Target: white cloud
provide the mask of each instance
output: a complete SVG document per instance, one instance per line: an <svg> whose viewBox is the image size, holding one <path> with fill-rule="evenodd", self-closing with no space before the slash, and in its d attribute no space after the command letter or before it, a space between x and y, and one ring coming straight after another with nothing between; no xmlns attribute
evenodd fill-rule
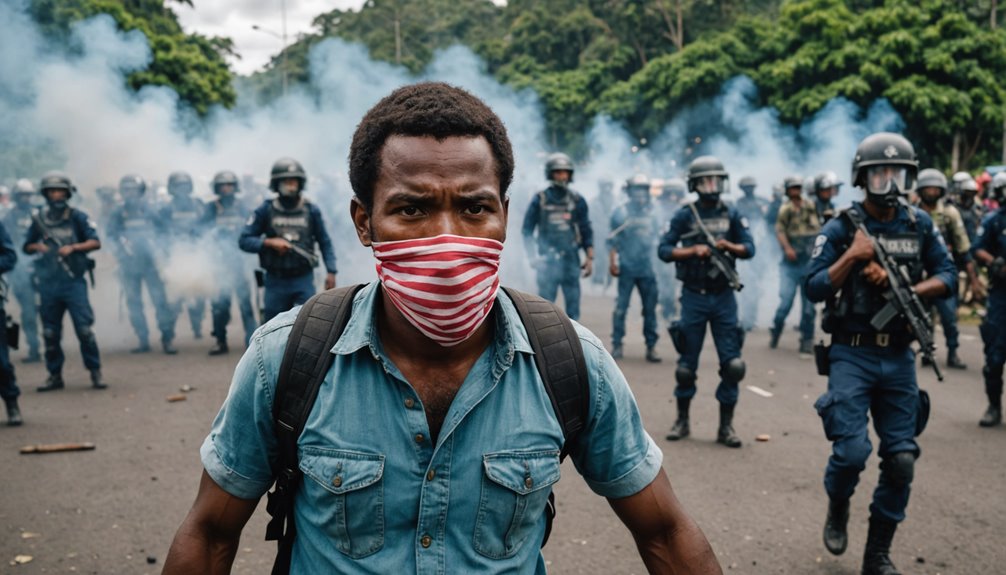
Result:
<svg viewBox="0 0 1006 575"><path fill-rule="evenodd" d="M231 38L241 59L232 59L231 63L235 71L241 74L250 74L266 65L272 56L280 52L283 43L278 36L282 33L282 0L197 0L195 8L177 4L174 8L184 29L188 32L196 32L209 36L223 36ZM298 35L312 32L311 22L317 15L336 9L359 9L365 0L286 0L288 42L293 42ZM276 35L252 29L254 24Z"/></svg>

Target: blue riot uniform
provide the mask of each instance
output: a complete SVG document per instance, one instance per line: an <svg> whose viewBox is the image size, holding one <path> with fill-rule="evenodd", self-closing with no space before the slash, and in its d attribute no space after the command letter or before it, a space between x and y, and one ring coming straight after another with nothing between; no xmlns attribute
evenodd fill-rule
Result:
<svg viewBox="0 0 1006 575"><path fill-rule="evenodd" d="M249 214L250 210L236 198L226 205L220 198L206 205L205 220L208 236L215 246L218 265L221 272L218 277L219 291L211 303L213 326L213 336L219 341L226 342L231 308L231 293L236 296L245 334L245 344L247 345L256 327L255 315L252 303L250 286L243 254L238 247L238 241Z"/></svg>
<svg viewBox="0 0 1006 575"><path fill-rule="evenodd" d="M69 313L77 336L84 364L94 375L101 367L98 345L92 328L95 318L88 297L85 275L91 267L89 258L78 252L60 260L57 255L57 246L83 243L89 240L99 240L95 226L85 213L74 208L67 208L58 214L47 208L42 208L37 212L34 220L25 237L24 246L42 242L43 238L50 250L34 261L40 299L40 311L45 349L45 364L50 375L60 376L65 358L61 345L64 313Z"/></svg>
<svg viewBox="0 0 1006 575"><path fill-rule="evenodd" d="M887 303L885 289L872 285L860 274L866 263L857 263L842 286L832 285L828 270L851 245L856 228L844 214L827 223L817 238L805 282L806 293L813 302L827 301L822 328L832 335L828 389L814 404L822 420L826 436L834 444L825 474L824 486L832 501L847 501L852 495L872 449L868 434L868 416L872 414L875 430L880 441L881 475L873 497L870 516L896 523L902 521L909 497L914 461L921 452L915 438L920 402L913 351L909 344L913 338L903 317L897 315L880 333L871 324L871 320ZM899 206L892 221L876 221L857 201L851 209L860 215L869 231L899 264L906 267L913 282L917 283L924 277L939 278L950 289L956 279L956 271L942 239L931 218L918 208Z"/></svg>
<svg viewBox="0 0 1006 575"><path fill-rule="evenodd" d="M981 326L981 335L983 340L985 365L983 372L985 380L986 391L990 404L998 413L998 417L993 416L988 422L983 420L983 426L995 425L1001 420L1004 364L1006 364L1006 265L1002 264L1006 256L1006 208L1001 207L984 218L978 231L972 253L982 249L996 260L989 270L990 283L986 316Z"/></svg>
<svg viewBox="0 0 1006 575"><path fill-rule="evenodd" d="M738 384L743 379L744 367L741 357L743 331L738 325L738 310L735 295L726 278L707 258L694 257L676 261L677 276L683 287L680 300L681 316L672 328L672 333L677 332L675 346L680 354L676 376L675 397L689 401L696 393L696 373L708 323L711 329L720 364L720 382L715 396L723 406L735 406L739 397ZM755 246L746 220L733 208L719 202L710 207L697 201L694 205L704 225L717 240L722 238L745 247L744 260L755 256ZM658 249L659 258L666 262L672 261L672 252L677 246L690 247L702 242L692 208L680 208L671 221L670 228L661 239Z"/></svg>
<svg viewBox="0 0 1006 575"><path fill-rule="evenodd" d="M191 248L203 232L202 225L205 215L206 208L202 201L187 194L172 195L171 201L164 206L160 213L161 225L167 227L173 244L177 245L181 244L183 249ZM183 306L187 311L194 336L199 340L202 332L202 321L205 314L206 302L205 297L190 297L180 297L174 304L173 313L176 318L181 314Z"/></svg>
<svg viewBox="0 0 1006 575"><path fill-rule="evenodd" d="M115 246L115 251L120 267L120 277L132 326L140 344L140 350L149 347L149 332L143 304L142 288L145 283L154 308L158 326L164 347L167 352L175 336L176 314L168 299L159 268L162 247L159 238L165 237L166 232L158 215L147 203L138 202L134 204L127 203L117 208L109 217L108 236Z"/></svg>
<svg viewBox="0 0 1006 575"><path fill-rule="evenodd" d="M642 305L644 339L648 349L654 347L658 339L656 312L658 289L653 259L657 240L660 232L660 223L654 208L649 202L643 205L630 201L615 209L610 219L610 234L606 245L617 252L619 268L617 300L612 318L613 323L612 342L616 347L620 346L625 334L626 316L633 288L638 289Z"/></svg>
<svg viewBox="0 0 1006 575"><path fill-rule="evenodd" d="M0 326L0 396L8 406L8 414L12 405L16 405L16 401L20 394L20 390L17 384L15 370L10 360L7 337L5 326ZM17 260L17 254L12 241L4 226L0 223L0 274L6 274L14 270ZM0 299L0 319L6 319L6 314L2 299ZM16 424L11 417L10 424Z"/></svg>
<svg viewBox="0 0 1006 575"><path fill-rule="evenodd" d="M39 346L38 323L39 311L37 299L38 297L31 268L31 258L22 258L8 275L8 281L20 307L20 320L23 337L28 349L28 357L36 361L39 356ZM19 246L24 244L24 240L32 222L32 213L36 210L29 204L22 205L15 203L4 219L3 223L9 234L14 245Z"/></svg>
<svg viewBox="0 0 1006 575"><path fill-rule="evenodd" d="M522 233L526 246L536 240L537 250L537 283L540 296L554 302L561 286L565 303L566 314L572 319L577 320L580 314L580 266L579 251L581 247L589 256L593 250L593 234L586 202L581 195L567 188L552 185L534 196L526 213L522 227ZM537 229L537 239L532 240Z"/></svg>
<svg viewBox="0 0 1006 575"><path fill-rule="evenodd" d="M240 248L246 252L259 254L260 265L265 271L265 287L263 323L267 322L276 315L303 303L315 293L312 262L292 249L282 256L274 250L264 248L264 239L277 237L285 239L302 250L313 254L317 243L326 269L330 274L336 274L336 259L331 240L325 228L320 208L303 198L294 208L285 208L278 198L264 201L254 212L242 231L239 241Z"/></svg>

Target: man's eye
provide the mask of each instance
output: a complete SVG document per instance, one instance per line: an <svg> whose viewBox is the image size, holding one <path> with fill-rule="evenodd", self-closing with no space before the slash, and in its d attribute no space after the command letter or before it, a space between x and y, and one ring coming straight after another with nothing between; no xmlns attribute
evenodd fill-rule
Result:
<svg viewBox="0 0 1006 575"><path fill-rule="evenodd" d="M414 206L408 206L401 209L400 211L403 215L408 216L415 216L420 214L419 208Z"/></svg>
<svg viewBox="0 0 1006 575"><path fill-rule="evenodd" d="M481 205L472 205L467 208L468 213L473 215L477 215L482 214L485 210L485 206Z"/></svg>

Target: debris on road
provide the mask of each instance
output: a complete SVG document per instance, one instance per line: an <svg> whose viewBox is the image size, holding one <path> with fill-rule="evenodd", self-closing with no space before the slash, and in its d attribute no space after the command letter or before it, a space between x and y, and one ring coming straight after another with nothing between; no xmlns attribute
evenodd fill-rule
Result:
<svg viewBox="0 0 1006 575"><path fill-rule="evenodd" d="M33 557L29 555L18 555L9 563L12 565L19 565L26 564L32 561Z"/></svg>
<svg viewBox="0 0 1006 575"><path fill-rule="evenodd" d="M36 538L42 536L38 533L28 532L27 531L21 533L21 538L24 539Z"/></svg>
<svg viewBox="0 0 1006 575"><path fill-rule="evenodd" d="M81 442L77 443L69 443L41 444L24 446L20 450L20 454L36 454L51 453L71 451L83 451L94 450L96 447L94 443L88 442Z"/></svg>
<svg viewBox="0 0 1006 575"><path fill-rule="evenodd" d="M194 389L197 389L188 384L183 384L179 389L181 392L186 393L196 390Z"/></svg>
<svg viewBox="0 0 1006 575"><path fill-rule="evenodd" d="M165 397L168 402L178 402L187 400L187 396L183 394L176 394Z"/></svg>
<svg viewBox="0 0 1006 575"><path fill-rule="evenodd" d="M769 398L773 397L773 393L765 390L757 386L751 385L747 385L746 388L750 391L762 397Z"/></svg>
<svg viewBox="0 0 1006 575"><path fill-rule="evenodd" d="M766 442L770 441L771 437L769 434L760 434L755 437L756 441L761 442Z"/></svg>

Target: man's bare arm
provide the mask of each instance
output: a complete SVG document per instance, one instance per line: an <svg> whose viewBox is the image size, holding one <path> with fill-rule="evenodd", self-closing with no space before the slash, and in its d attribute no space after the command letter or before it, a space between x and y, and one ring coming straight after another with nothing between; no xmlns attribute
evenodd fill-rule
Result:
<svg viewBox="0 0 1006 575"><path fill-rule="evenodd" d="M624 498L608 500L615 513L631 532L644 563L651 574L664 574L713 575L723 573L705 535L686 513L676 498L665 471L661 469L654 481L637 494Z"/></svg>
<svg viewBox="0 0 1006 575"><path fill-rule="evenodd" d="M203 471L197 496L192 508L176 533L166 560L162 575L183 575L197 573L209 575L229 574L238 548L241 532L257 506L259 500L248 500L234 497L221 488Z"/></svg>

